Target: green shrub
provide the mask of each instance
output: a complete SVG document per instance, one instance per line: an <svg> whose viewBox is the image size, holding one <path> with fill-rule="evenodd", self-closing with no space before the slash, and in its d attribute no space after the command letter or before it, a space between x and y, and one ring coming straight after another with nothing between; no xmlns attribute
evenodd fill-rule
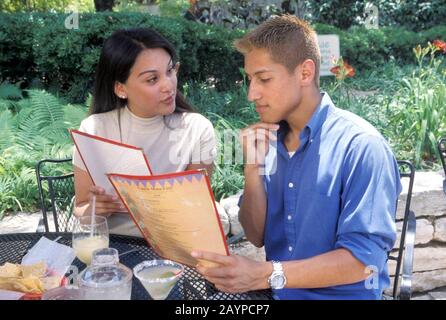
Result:
<svg viewBox="0 0 446 320"><path fill-rule="evenodd" d="M29 0L25 1L21 0L3 0L0 3L0 12L21 12L38 11L42 12L49 11L64 12L67 8L71 7L76 8L79 12L94 11L94 0Z"/></svg>
<svg viewBox="0 0 446 320"><path fill-rule="evenodd" d="M406 152L419 168L424 164L430 165L438 160L439 155L437 149L437 141L439 137L446 135L446 114L445 110L446 92L446 69L445 60L442 55L437 55L434 45L429 45L423 49L419 46L414 50L419 66L411 75L402 79L400 88L393 97L391 104L393 115L389 127L393 132L391 133L402 147L401 149Z"/></svg>
<svg viewBox="0 0 446 320"><path fill-rule="evenodd" d="M412 161L418 169L431 169L437 167L439 157L436 145L437 139L442 136L446 135L446 114L445 110L446 92L446 60L443 54L429 44L425 49L418 45L416 50L411 50L412 56L416 53L414 58L419 65L402 68L394 64L379 67L362 79L354 78L347 79L341 83L337 80L325 80L323 85L330 94L338 107L346 109L366 119L380 131L388 140L398 158ZM362 90L374 90L367 92L357 92L358 86L362 86Z"/></svg>
<svg viewBox="0 0 446 320"><path fill-rule="evenodd" d="M243 57L232 48L233 40L243 35L245 31L237 30L230 31L220 27L211 26L189 21L181 18L162 18L141 13L113 13L79 14L79 29L65 29L66 14L44 13L20 14L0 14L0 81L21 82L21 88L42 88L76 103L85 101L85 97L92 87L95 70L103 42L113 31L123 28L142 26L153 28L167 37L177 49L181 63L180 78L180 85L190 82L202 82L222 90L232 89L242 79L239 70L243 65ZM359 26L344 31L332 26L316 24L315 29L320 34L336 34L340 35L341 55L359 70L374 69L378 66L393 60L402 65L414 62L410 49L417 44L439 39L446 34L446 26L440 26L418 33L399 28L382 28L378 30L369 30Z"/></svg>
<svg viewBox="0 0 446 320"><path fill-rule="evenodd" d="M182 79L187 81L204 82L214 85L221 90L226 90L234 87L236 82L241 80L241 76L239 69L243 64L243 56L233 49L233 40L242 36L243 31L229 31L221 27L208 26L200 24L194 22L184 21L182 25L184 27L183 36L185 45L180 52L182 58L187 66Z"/></svg>
<svg viewBox="0 0 446 320"><path fill-rule="evenodd" d="M425 43L438 39L445 39L446 31L446 25L438 26L422 32L415 32L409 31L400 27L388 27L377 29L367 29L362 26L355 26L346 31L341 30L335 27L321 24L315 24L314 27L318 34L339 34L341 55L352 65L359 71L375 69L384 64L394 61L401 66L416 63L412 53L412 48L421 43Z"/></svg>
<svg viewBox="0 0 446 320"><path fill-rule="evenodd" d="M28 81L37 75L32 48L34 27L29 14L0 14L0 82L7 80L14 83L23 80Z"/></svg>
<svg viewBox="0 0 446 320"><path fill-rule="evenodd" d="M379 26L401 26L409 30L418 31L427 29L442 24L446 21L446 2L443 0L413 0L409 1L393 0L370 0L366 1L350 0L314 0L310 1L303 1L311 15L311 21L320 23L331 24L346 31L353 26L364 25L366 19L365 6L367 2L373 4L378 8L379 22Z"/></svg>

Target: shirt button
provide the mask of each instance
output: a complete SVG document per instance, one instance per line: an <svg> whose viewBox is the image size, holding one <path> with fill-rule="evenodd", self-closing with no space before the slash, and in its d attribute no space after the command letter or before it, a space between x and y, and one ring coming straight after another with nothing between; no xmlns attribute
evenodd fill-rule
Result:
<svg viewBox="0 0 446 320"><path fill-rule="evenodd" d="M294 184L291 182L288 184L289 188L293 188Z"/></svg>
<svg viewBox="0 0 446 320"><path fill-rule="evenodd" d="M289 246L288 250L291 252L293 249L293 247L291 246Z"/></svg>
<svg viewBox="0 0 446 320"><path fill-rule="evenodd" d="M288 220L291 220L292 218L292 216L290 215L288 215Z"/></svg>

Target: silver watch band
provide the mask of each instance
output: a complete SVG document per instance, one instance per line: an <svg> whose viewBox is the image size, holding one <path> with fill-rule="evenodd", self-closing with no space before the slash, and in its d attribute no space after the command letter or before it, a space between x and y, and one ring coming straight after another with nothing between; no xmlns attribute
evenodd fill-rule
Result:
<svg viewBox="0 0 446 320"><path fill-rule="evenodd" d="M273 265L273 272L283 272L283 268L281 262L273 260L271 261Z"/></svg>

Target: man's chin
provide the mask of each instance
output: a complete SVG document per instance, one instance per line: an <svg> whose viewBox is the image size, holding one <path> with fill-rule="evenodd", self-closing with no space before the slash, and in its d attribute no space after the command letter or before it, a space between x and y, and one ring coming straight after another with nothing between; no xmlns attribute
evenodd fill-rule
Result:
<svg viewBox="0 0 446 320"><path fill-rule="evenodd" d="M265 114L261 114L263 115L260 115L260 121L264 123L273 124L275 124L279 122L276 118L276 117L269 116Z"/></svg>

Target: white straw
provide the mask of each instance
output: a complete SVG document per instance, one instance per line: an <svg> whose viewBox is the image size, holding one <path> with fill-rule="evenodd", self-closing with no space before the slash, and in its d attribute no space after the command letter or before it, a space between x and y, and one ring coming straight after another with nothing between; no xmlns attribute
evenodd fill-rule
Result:
<svg viewBox="0 0 446 320"><path fill-rule="evenodd" d="M95 221L95 210L96 202L96 198L97 197L93 196L92 201L91 219L91 223L90 236L91 238L93 235L93 233Z"/></svg>

